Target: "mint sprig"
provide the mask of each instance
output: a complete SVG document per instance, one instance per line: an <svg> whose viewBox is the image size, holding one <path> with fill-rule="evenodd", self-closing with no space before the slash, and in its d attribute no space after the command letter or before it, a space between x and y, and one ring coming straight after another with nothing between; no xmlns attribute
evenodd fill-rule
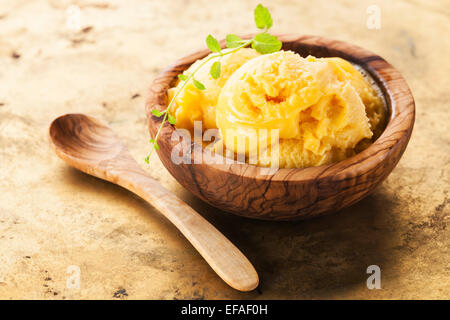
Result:
<svg viewBox="0 0 450 320"><path fill-rule="evenodd" d="M267 8L260 4L258 4L254 11L254 18L257 28L267 30L272 27L273 21L271 15Z"/></svg>
<svg viewBox="0 0 450 320"><path fill-rule="evenodd" d="M220 53L221 49L221 47L217 39L212 36L213 35L208 35L206 39L206 43L208 47L211 51L216 53Z"/></svg>
<svg viewBox="0 0 450 320"><path fill-rule="evenodd" d="M153 108L152 113L154 116L159 117L163 115L163 113L156 109L154 109Z"/></svg>
<svg viewBox="0 0 450 320"><path fill-rule="evenodd" d="M260 53L265 54L276 52L280 50L282 46L282 43L274 36L267 33L261 33L259 34L258 34L253 38L252 47L254 49Z"/></svg>
<svg viewBox="0 0 450 320"><path fill-rule="evenodd" d="M195 79L193 79L193 82L196 88L200 90L205 90L206 88L201 82Z"/></svg>
<svg viewBox="0 0 450 320"><path fill-rule="evenodd" d="M220 76L221 70L221 66L220 61L215 61L212 65L210 71L211 76L215 79L218 79Z"/></svg>
<svg viewBox="0 0 450 320"><path fill-rule="evenodd" d="M270 13L268 9L259 3L254 11L254 20L257 28L264 31L256 35L251 39L243 39L234 34L226 34L226 47L231 50L223 51L218 40L209 34L206 39L206 46L214 53L210 55L199 64L199 66L188 75L183 74L179 74L178 77L183 82L170 101L167 107L163 112L156 109L151 110L154 117L163 117L161 124L154 138L149 140L153 147L145 159L147 163L153 150L159 150L159 146L157 142L162 128L167 120L171 125L176 125L176 118L169 112L176 99L181 92L191 80L196 88L202 91L206 89L204 84L193 77L204 65L210 61L215 60L211 65L209 73L213 79L218 79L221 74L221 65L220 60L223 56L231 54L236 52L242 48L250 46L258 52L262 54L269 54L279 51L283 44L274 36L269 34L268 31L273 25L273 21Z"/></svg>
<svg viewBox="0 0 450 320"><path fill-rule="evenodd" d="M234 48L239 47L243 42L244 44L245 40L243 40L238 36L234 34L228 34L226 37L226 44L227 48Z"/></svg>

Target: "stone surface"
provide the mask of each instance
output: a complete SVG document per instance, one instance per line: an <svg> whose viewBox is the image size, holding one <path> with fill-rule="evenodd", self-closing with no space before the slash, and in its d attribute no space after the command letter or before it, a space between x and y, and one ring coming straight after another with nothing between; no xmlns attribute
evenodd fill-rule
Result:
<svg viewBox="0 0 450 320"><path fill-rule="evenodd" d="M352 298L363 299L450 298L449 159L450 44L448 40L450 7L448 1L314 1L293 1L279 0L267 2L274 18L274 32L317 34L355 43L383 56L403 73L416 99L417 119L411 142L398 166L374 194L348 209L327 217L296 223L276 223L246 220L214 209L189 194L168 173L154 154L148 170L163 184L186 201L224 232L253 262L261 277L260 289L250 293L236 292L220 280L179 232L149 205L127 191L67 167L53 152L48 144L47 129L52 119L63 113L83 112L106 120L128 144L132 153L142 164L149 147L143 107L146 90L157 73L177 58L201 46L208 32L223 38L227 32L246 33L253 29L252 11L257 1L87 1L20 1L0 0L0 298L104 299L175 299ZM382 290L368 290L366 268L373 264L381 266ZM381 10L381 30L370 30L366 27L367 7L375 2ZM81 32L70 31L66 26L69 4L78 5L81 11ZM79 266L81 273L80 289L67 288L68 266Z"/></svg>

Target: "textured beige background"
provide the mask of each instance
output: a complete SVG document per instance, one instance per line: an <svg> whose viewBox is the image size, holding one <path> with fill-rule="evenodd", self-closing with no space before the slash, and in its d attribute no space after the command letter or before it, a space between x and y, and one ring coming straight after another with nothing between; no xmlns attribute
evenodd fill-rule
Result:
<svg viewBox="0 0 450 320"><path fill-rule="evenodd" d="M208 32L222 38L227 32L246 33L253 31L252 11L257 1L103 1L44 1L0 0L0 298L51 298L60 299L83 298L129 299L134 298L193 299L240 298L363 298L450 298L449 161L450 42L450 5L448 1L313 1L266 1L274 18L274 32L291 32L321 35L355 43L383 56L403 73L416 98L417 119L411 142L398 166L374 194L350 208L334 215L309 221L292 223L274 223L249 220L232 216L206 205L186 191L171 177L154 155L148 171L211 221L246 253L259 272L261 279L260 290L249 293L236 292L221 281L184 238L151 207L125 190L73 170L54 155L48 144L47 126L54 117L67 112L83 112L104 119L119 133L141 164L149 147L143 108L146 89L158 72L177 58L202 45ZM71 32L66 27L66 8L73 3L80 6L83 32ZM382 11L382 30L367 30L366 25L366 7L377 3ZM382 268L382 290L366 289L366 267L373 263ZM72 264L81 268L81 289L66 289L67 269Z"/></svg>

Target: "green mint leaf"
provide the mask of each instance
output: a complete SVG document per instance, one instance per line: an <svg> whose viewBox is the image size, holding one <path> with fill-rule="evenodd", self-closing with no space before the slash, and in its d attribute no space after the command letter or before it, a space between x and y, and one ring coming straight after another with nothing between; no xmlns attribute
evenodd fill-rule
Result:
<svg viewBox="0 0 450 320"><path fill-rule="evenodd" d="M206 43L208 47L212 52L216 52L217 53L221 51L221 48L217 39L215 39L212 35L208 35L206 39Z"/></svg>
<svg viewBox="0 0 450 320"><path fill-rule="evenodd" d="M226 37L226 44L228 48L234 48L240 46L243 42L243 40L238 36L234 34L228 34Z"/></svg>
<svg viewBox="0 0 450 320"><path fill-rule="evenodd" d="M268 9L262 5L258 4L254 11L254 18L257 28L262 29L269 29L272 25L273 23L272 18Z"/></svg>
<svg viewBox="0 0 450 320"><path fill-rule="evenodd" d="M212 65L210 71L211 76L215 79L218 79L220 77L221 69L221 65L219 61L215 61Z"/></svg>
<svg viewBox="0 0 450 320"><path fill-rule="evenodd" d="M202 83L195 79L193 79L194 84L196 88L200 90L204 90L206 89L204 85Z"/></svg>
<svg viewBox="0 0 450 320"><path fill-rule="evenodd" d="M153 143L155 144L153 145L155 150L159 150L159 145L157 143Z"/></svg>
<svg viewBox="0 0 450 320"><path fill-rule="evenodd" d="M149 163L149 156L148 156L144 158L144 160L148 165Z"/></svg>
<svg viewBox="0 0 450 320"><path fill-rule="evenodd" d="M282 43L274 36L267 33L260 33L262 34L258 34L253 38L252 47L252 48L262 54L266 54L276 52L280 50L282 46Z"/></svg>
<svg viewBox="0 0 450 320"><path fill-rule="evenodd" d="M150 139L149 142L151 143L155 143L157 142L153 139Z"/></svg>
<svg viewBox="0 0 450 320"><path fill-rule="evenodd" d="M188 77L186 75L180 74L179 73L178 78L183 81L187 80Z"/></svg>
<svg viewBox="0 0 450 320"><path fill-rule="evenodd" d="M163 114L163 113L156 109L153 109L152 112L153 115L157 117L161 117Z"/></svg>
<svg viewBox="0 0 450 320"><path fill-rule="evenodd" d="M176 123L176 118L173 116L169 114L168 115L168 122L173 125L177 124Z"/></svg>

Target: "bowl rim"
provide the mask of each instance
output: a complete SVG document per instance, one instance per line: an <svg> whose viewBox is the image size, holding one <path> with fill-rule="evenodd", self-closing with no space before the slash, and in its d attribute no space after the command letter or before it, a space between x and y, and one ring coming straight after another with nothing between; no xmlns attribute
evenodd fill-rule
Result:
<svg viewBox="0 0 450 320"><path fill-rule="evenodd" d="M333 180L346 179L361 175L373 170L390 157L394 149L402 145L402 140L410 138L415 119L415 102L409 87L399 71L381 57L361 47L342 41L330 39L319 36L291 34L276 35L283 44L283 50L291 50L298 53L293 47L298 46L305 52L319 50L323 52L320 57L341 57L362 67L376 81L382 92L389 112L387 124L383 132L370 146L353 156L341 161L314 167L296 168L279 168L274 174L257 174L261 167L244 163L222 164L211 163L212 159L209 151L205 152L204 148L192 141L190 149L200 148L204 160L201 165L231 174L238 175L242 178L287 182L292 181L317 181L321 179L326 179L332 176ZM193 62L204 57L211 52L207 49L202 49L186 55L165 69L156 77L151 85L145 107L150 135L154 137L157 129L161 123L161 119L152 115L152 109L164 110L167 104L167 90L174 84L178 75L189 67ZM166 122L162 129L158 143L160 148L157 152L160 159L163 152L172 152L173 147L180 142L169 139L175 130L174 126ZM223 48L226 42L223 40L219 42ZM194 164L192 151L190 164ZM246 35L241 38L250 38L254 35Z"/></svg>

